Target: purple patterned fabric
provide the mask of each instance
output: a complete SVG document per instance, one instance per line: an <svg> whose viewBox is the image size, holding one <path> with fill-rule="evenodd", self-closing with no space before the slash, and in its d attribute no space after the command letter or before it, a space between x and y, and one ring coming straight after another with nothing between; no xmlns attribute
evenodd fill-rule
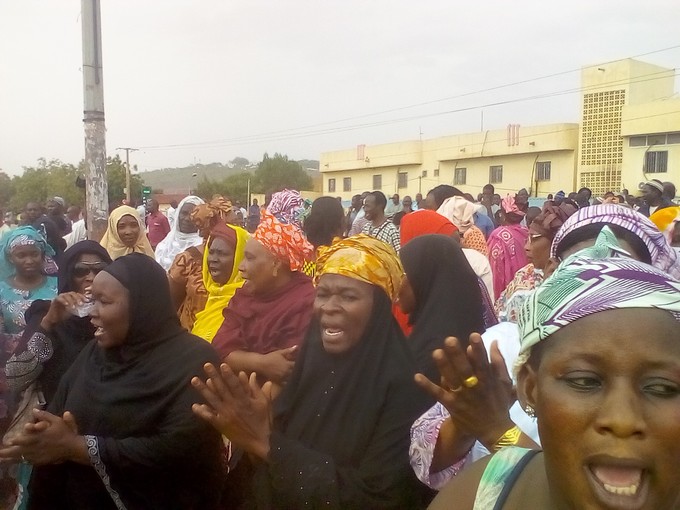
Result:
<svg viewBox="0 0 680 510"><path fill-rule="evenodd" d="M604 204L586 207L579 210L567 219L554 238L551 249L551 256L555 258L558 245L570 233L584 226L599 223L604 223L617 225L633 233L643 241L650 253L652 265L666 272L675 278L680 280L680 262L676 253L661 232L648 218L629 208L614 204Z"/></svg>
<svg viewBox="0 0 680 510"><path fill-rule="evenodd" d="M273 194L270 202L267 206L267 211L283 223L288 224L293 224L302 230L302 224L301 219L304 212L304 200L298 191L294 190L285 189Z"/></svg>
<svg viewBox="0 0 680 510"><path fill-rule="evenodd" d="M531 347L571 323L586 316L608 310L635 308L652 308L668 311L680 322L680 282L660 269L627 257L618 245L616 238L608 227L604 227L594 245L568 257L557 269L529 298L520 312L519 325L521 332L521 356L518 364L525 362Z"/></svg>

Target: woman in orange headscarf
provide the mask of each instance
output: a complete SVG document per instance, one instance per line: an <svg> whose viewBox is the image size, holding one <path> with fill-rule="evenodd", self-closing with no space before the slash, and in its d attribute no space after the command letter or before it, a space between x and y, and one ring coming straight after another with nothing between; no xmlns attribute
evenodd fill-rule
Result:
<svg viewBox="0 0 680 510"><path fill-rule="evenodd" d="M237 290L224 312L224 321L214 338L212 343L222 358L236 372L256 372L262 379L282 383L286 381L292 371L297 353L311 318L315 292L312 280L301 271L304 265L313 255L313 247L305 238L293 214L271 213L271 205L262 212L262 220L252 237L245 244L244 258L238 268L245 282L244 286ZM273 195L272 202L276 204L289 201L285 191Z"/></svg>

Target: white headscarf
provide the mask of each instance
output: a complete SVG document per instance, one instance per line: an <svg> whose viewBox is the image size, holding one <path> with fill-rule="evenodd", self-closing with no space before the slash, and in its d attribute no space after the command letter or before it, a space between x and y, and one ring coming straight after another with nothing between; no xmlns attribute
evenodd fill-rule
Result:
<svg viewBox="0 0 680 510"><path fill-rule="evenodd" d="M476 211L476 206L464 198L459 196L453 196L448 198L442 203L437 212L445 217L450 221L463 233L467 231L470 227L474 226L474 218L473 216Z"/></svg>
<svg viewBox="0 0 680 510"><path fill-rule="evenodd" d="M186 204L200 205L205 203L201 198L191 195L184 198L179 204L176 209L176 213L171 226L171 230L163 240L156 246L155 257L157 262L168 272L176 256L190 247L197 246L203 243L203 240L197 232L191 233L182 233L179 229L180 212L182 207Z"/></svg>

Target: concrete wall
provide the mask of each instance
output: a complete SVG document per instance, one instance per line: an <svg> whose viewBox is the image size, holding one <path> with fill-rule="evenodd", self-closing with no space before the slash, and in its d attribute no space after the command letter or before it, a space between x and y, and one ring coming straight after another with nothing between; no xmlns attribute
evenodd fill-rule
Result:
<svg viewBox="0 0 680 510"><path fill-rule="evenodd" d="M559 190L571 191L574 187L579 124L552 124L550 125L522 127L455 135L420 141L400 142L375 146L367 146L359 151L355 149L322 153L320 157L320 167L323 177L323 194L340 196L347 201L352 195L373 189L373 175L381 175L382 185L379 189L389 196L395 193L414 197L417 193L425 194L438 184L454 184L455 168L466 168L467 183L455 186L476 196L489 181L489 166L503 165L503 181L494 184L500 194L511 193L522 188L536 188L541 197ZM535 163L551 161L551 180L540 182L536 187L534 171ZM344 177L351 177L351 190L343 191L343 181ZM406 173L406 187L399 187L398 173ZM329 179L335 179L335 191L329 191ZM365 155L365 159L357 158L357 153ZM389 160L392 164L382 165Z"/></svg>

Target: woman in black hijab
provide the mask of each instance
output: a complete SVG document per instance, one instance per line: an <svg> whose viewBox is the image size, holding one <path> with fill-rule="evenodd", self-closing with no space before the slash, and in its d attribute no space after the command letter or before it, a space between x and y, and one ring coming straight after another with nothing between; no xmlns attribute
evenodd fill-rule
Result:
<svg viewBox="0 0 680 510"><path fill-rule="evenodd" d="M395 254L385 243L361 234L321 249L317 259L318 281L315 309L316 317L309 330L291 378L272 405L267 396L269 382L261 391L254 376L236 375L224 364L219 372L213 366L205 369L210 379L207 386L197 378L192 381L208 399L209 406L193 406L196 412L251 455L242 459L233 475L249 470L247 484L242 476L235 485L248 489L247 495L229 508L286 509L316 508L343 509L411 509L420 507L424 488L415 479L408 462L409 429L412 421L428 404L412 380L415 368L404 337L391 313L391 298L395 298L402 270Z"/></svg>
<svg viewBox="0 0 680 510"><path fill-rule="evenodd" d="M418 371L432 380L438 380L439 373L432 358L432 351L442 347L446 337L454 336L466 347L470 334L475 333L481 334L485 331L482 298L476 274L469 264L459 244L448 236L432 234L416 237L401 248L400 256L406 275L403 280L399 295L399 304L403 311L409 315L409 323L414 326L408 342L415 354Z"/></svg>
<svg viewBox="0 0 680 510"><path fill-rule="evenodd" d="M38 509L194 509L217 509L223 472L220 435L192 414L191 405L198 396L188 383L204 364L218 359L209 344L186 332L180 325L171 301L166 273L152 258L137 253L119 258L96 276L92 288L95 307L91 313L95 340L86 346L63 378L48 411L36 412L37 423L0 453L1 458L24 458L36 466L29 488L29 508Z"/></svg>
<svg viewBox="0 0 680 510"><path fill-rule="evenodd" d="M25 314L27 325L21 340L7 364L6 368L8 384L13 391L18 392L24 390L34 381L38 382L47 402L50 402L56 391L60 379L66 372L83 348L93 337L95 329L87 315L81 317L75 314L75 306L88 292L96 275L112 262L107 252L100 244L87 240L77 243L63 253L58 274L58 297L52 301L46 300L35 300Z"/></svg>

